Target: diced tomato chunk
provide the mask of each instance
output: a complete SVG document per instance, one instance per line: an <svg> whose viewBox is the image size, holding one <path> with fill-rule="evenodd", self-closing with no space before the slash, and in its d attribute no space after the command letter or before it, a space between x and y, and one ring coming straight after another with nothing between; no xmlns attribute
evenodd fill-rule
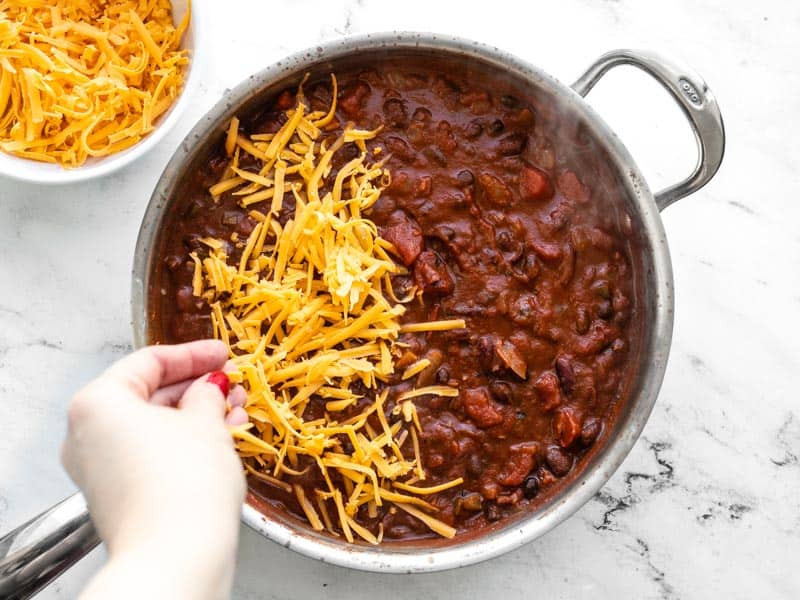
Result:
<svg viewBox="0 0 800 600"><path fill-rule="evenodd" d="M485 387L464 390L463 403L468 416L480 427L485 428L501 424L504 419L503 410L503 406L491 399L489 392Z"/></svg>
<svg viewBox="0 0 800 600"><path fill-rule="evenodd" d="M536 465L539 449L537 442L522 442L511 447L510 455L505 467L498 477L498 481L505 486L515 486L520 485Z"/></svg>
<svg viewBox="0 0 800 600"><path fill-rule="evenodd" d="M556 434L562 447L566 448L570 447L581 432L581 422L573 410L567 407L559 410L556 414L554 422Z"/></svg>
<svg viewBox="0 0 800 600"><path fill-rule="evenodd" d="M525 200L545 200L551 198L554 192L552 184L548 175L544 171L532 166L524 166L520 173L520 180L519 185L521 198Z"/></svg>
<svg viewBox="0 0 800 600"><path fill-rule="evenodd" d="M562 404L562 398L558 376L552 371L544 371L535 382L534 385L541 402L542 410L546 412L554 409Z"/></svg>
<svg viewBox="0 0 800 600"><path fill-rule="evenodd" d="M388 225L381 228L381 236L394 246L402 262L406 266L411 266L422 251L423 247L423 237L421 228L416 221L411 218L403 211L396 211L390 216Z"/></svg>

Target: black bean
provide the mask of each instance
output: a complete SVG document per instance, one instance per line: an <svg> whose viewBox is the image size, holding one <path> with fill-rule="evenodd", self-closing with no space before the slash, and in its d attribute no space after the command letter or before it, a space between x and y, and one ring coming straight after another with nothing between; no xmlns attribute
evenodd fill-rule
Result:
<svg viewBox="0 0 800 600"><path fill-rule="evenodd" d="M558 446L552 445L547 448L545 454L545 459L548 467L552 473L558 477L562 477L569 473L572 467L573 460L571 455L570 455Z"/></svg>
<svg viewBox="0 0 800 600"><path fill-rule="evenodd" d="M488 129L488 133L493 136L499 135L505 128L503 121L499 119L496 119L489 124Z"/></svg>
<svg viewBox="0 0 800 600"><path fill-rule="evenodd" d="M511 385L504 381L494 381L489 384L488 388L492 396L498 401L507 404L511 402L513 398L513 391Z"/></svg>
<svg viewBox="0 0 800 600"><path fill-rule="evenodd" d="M181 265L183 263L183 259L179 256L173 255L168 255L164 260L165 265L170 271L174 271L178 269Z"/></svg>
<svg viewBox="0 0 800 600"><path fill-rule="evenodd" d="M193 293L193 288L190 286L181 286L176 293L176 303L177 307L180 311L189 313L194 312L196 307L195 304L196 299Z"/></svg>
<svg viewBox="0 0 800 600"><path fill-rule="evenodd" d="M467 139L472 139L476 138L482 134L483 128L479 122L475 120L471 122L465 127L464 134Z"/></svg>
<svg viewBox="0 0 800 600"><path fill-rule="evenodd" d="M590 446L598 437L602 428L602 424L600 420L595 417L590 417L585 419L581 428L580 437L581 443L585 446Z"/></svg>
<svg viewBox="0 0 800 600"><path fill-rule="evenodd" d="M388 125L394 127L406 127L408 124L408 113L405 104L401 99L392 98L384 101L383 110Z"/></svg>
<svg viewBox="0 0 800 600"><path fill-rule="evenodd" d="M518 106L519 100L515 96L511 95L503 95L500 100L503 106L510 108L514 108Z"/></svg>
<svg viewBox="0 0 800 600"><path fill-rule="evenodd" d="M425 122L430 121L432 117L432 113L427 108L423 107L418 107L414 112L412 116L413 120L418 121Z"/></svg>
<svg viewBox="0 0 800 600"><path fill-rule="evenodd" d="M183 240L183 244L190 250L195 251L200 249L203 245L201 241L200 242L201 237L199 234L193 233L185 236Z"/></svg>
<svg viewBox="0 0 800 600"><path fill-rule="evenodd" d="M538 494L540 485L539 484L539 480L537 476L531 475L526 478L523 482L521 488L526 499L530 499L534 498Z"/></svg>
<svg viewBox="0 0 800 600"><path fill-rule="evenodd" d="M480 476L483 472L484 468L482 458L477 454L471 454L468 459L466 468L469 475L476 477Z"/></svg>
<svg viewBox="0 0 800 600"><path fill-rule="evenodd" d="M435 380L439 384L445 384L449 381L450 377L450 371L447 366L443 366L436 370Z"/></svg>
<svg viewBox="0 0 800 600"><path fill-rule="evenodd" d="M470 186L474 184L475 179L473 173L469 170L464 169L458 172L456 178L459 184L464 187Z"/></svg>

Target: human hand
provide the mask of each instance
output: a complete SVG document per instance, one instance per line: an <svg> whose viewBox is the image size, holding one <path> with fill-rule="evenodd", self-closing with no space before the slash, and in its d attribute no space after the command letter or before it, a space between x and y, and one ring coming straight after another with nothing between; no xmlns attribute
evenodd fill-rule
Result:
<svg viewBox="0 0 800 600"><path fill-rule="evenodd" d="M228 407L222 391L228 380L219 373L206 375L225 366L227 347L217 341L202 341L174 346L151 346L124 358L76 394L69 407L69 426L61 457L66 470L84 493L95 525L110 554L109 563L85 591L85 597L211 598L226 597L231 584L241 505L245 488L241 465L225 425L246 421L243 390L237 386L228 396Z"/></svg>

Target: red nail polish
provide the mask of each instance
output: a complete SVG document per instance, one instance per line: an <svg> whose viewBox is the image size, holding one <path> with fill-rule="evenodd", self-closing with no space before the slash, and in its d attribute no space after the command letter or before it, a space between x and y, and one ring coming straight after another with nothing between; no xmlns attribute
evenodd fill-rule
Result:
<svg viewBox="0 0 800 600"><path fill-rule="evenodd" d="M217 386L218 386L223 395L227 397L230 387L230 381L227 374L222 371L214 371L209 374L207 378L208 382Z"/></svg>

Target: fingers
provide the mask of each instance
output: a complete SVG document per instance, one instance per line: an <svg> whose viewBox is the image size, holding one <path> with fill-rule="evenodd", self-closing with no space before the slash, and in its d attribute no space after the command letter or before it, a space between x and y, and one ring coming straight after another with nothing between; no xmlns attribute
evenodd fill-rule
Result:
<svg viewBox="0 0 800 600"><path fill-rule="evenodd" d="M245 410L240 406L233 406L225 417L225 421L226 425L232 426L236 426L245 424L248 422L249 418Z"/></svg>
<svg viewBox="0 0 800 600"><path fill-rule="evenodd" d="M234 407L242 407L245 405L247 398L247 394L245 389L240 385L235 385L231 391L228 397L228 402L229 406Z"/></svg>
<svg viewBox="0 0 800 600"><path fill-rule="evenodd" d="M197 377L202 374L219 369L225 364L228 354L225 344L215 340L202 340L178 345L150 346L136 352L117 362L108 369L104 376L123 384L143 399L148 400L159 388Z"/></svg>
<svg viewBox="0 0 800 600"><path fill-rule="evenodd" d="M178 403L178 407L186 411L197 415L212 418L221 419L225 416L226 406L225 398L218 384L208 380L208 375L194 381L185 392Z"/></svg>
<svg viewBox="0 0 800 600"><path fill-rule="evenodd" d="M176 407L179 401L191 384L193 383L194 379L187 379L187 380L160 388L153 393L150 398L149 403L158 406L163 406Z"/></svg>

